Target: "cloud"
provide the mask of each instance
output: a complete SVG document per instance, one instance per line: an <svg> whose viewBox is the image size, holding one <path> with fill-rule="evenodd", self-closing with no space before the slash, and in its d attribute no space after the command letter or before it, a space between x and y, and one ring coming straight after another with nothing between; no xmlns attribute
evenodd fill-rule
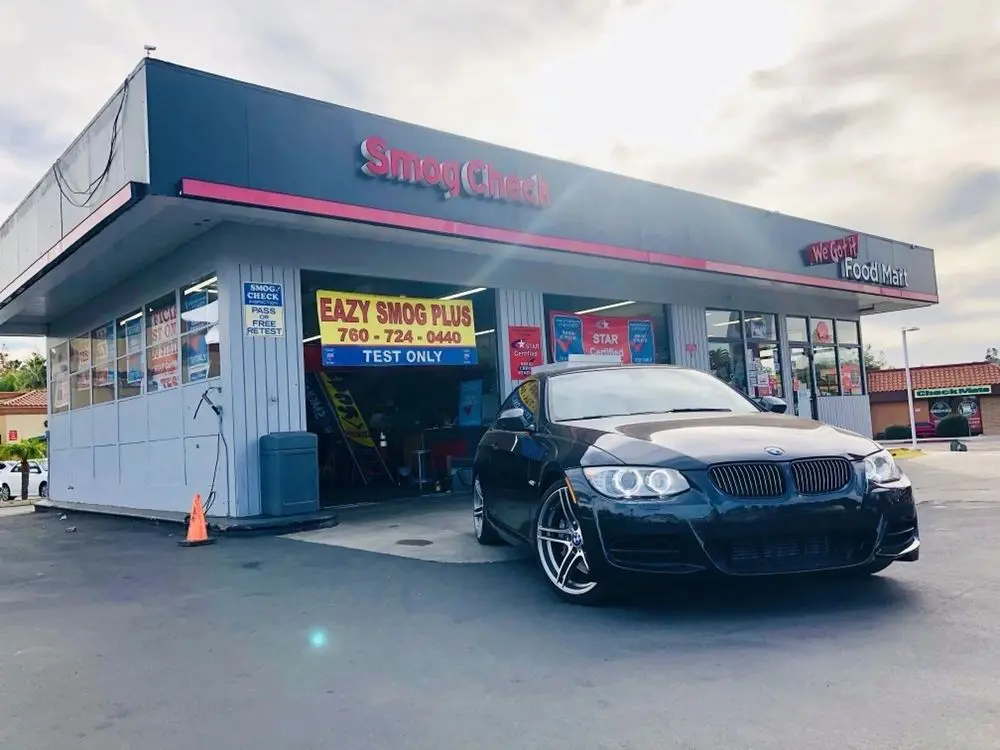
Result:
<svg viewBox="0 0 1000 750"><path fill-rule="evenodd" d="M769 0L705 2L696 0L510 0L504 3L432 0L304 0L294 3L238 3L234 0L112 3L105 0L50 0L0 6L0 65L9 72L0 119L0 216L12 209L134 66L145 42L158 45L157 56L233 77L480 138L935 248L943 303L932 309L871 318L864 326L866 339L898 362L898 326L913 321L923 329L914 339L914 360L928 362L979 359L987 346L1000 345L989 317L981 314L997 299L989 279L1000 279L1000 151L996 144L996 102L1000 100L1000 6L993 0L945 4L939 0Z"/></svg>

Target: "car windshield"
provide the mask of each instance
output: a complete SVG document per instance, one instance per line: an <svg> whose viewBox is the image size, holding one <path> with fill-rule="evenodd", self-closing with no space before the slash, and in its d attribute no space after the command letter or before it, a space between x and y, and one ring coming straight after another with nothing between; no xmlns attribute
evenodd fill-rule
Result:
<svg viewBox="0 0 1000 750"><path fill-rule="evenodd" d="M711 375L694 370L647 367L630 367L617 369L602 369L563 374L550 378L547 390L548 415L550 420L558 422L614 416L678 412L729 412L742 414L759 413L760 409L747 399Z"/></svg>

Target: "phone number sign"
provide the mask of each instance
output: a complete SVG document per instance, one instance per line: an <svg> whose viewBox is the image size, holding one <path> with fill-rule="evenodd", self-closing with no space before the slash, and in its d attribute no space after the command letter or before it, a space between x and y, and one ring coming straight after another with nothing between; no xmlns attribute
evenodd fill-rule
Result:
<svg viewBox="0 0 1000 750"><path fill-rule="evenodd" d="M472 301L466 300L446 300L370 295L332 291L317 291L317 302L323 365L329 367L426 365L477 365L477 353Z"/></svg>
<svg viewBox="0 0 1000 750"><path fill-rule="evenodd" d="M244 324L245 335L251 337L284 337L284 302L282 284L243 282Z"/></svg>

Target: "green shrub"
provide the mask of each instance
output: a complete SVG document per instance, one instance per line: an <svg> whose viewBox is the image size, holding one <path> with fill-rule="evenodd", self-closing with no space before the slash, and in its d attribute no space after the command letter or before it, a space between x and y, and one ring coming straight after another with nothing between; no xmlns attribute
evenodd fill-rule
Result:
<svg viewBox="0 0 1000 750"><path fill-rule="evenodd" d="M911 438L911 431L909 425L891 425L885 429L883 440L906 440Z"/></svg>
<svg viewBox="0 0 1000 750"><path fill-rule="evenodd" d="M935 428L937 437L947 438L966 437L970 435L970 429L968 420L964 415L958 414L953 414L939 421Z"/></svg>

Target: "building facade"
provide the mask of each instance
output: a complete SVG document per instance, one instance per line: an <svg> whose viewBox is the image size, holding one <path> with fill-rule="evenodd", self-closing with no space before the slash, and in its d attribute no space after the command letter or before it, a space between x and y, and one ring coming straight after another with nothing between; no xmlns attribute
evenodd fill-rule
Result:
<svg viewBox="0 0 1000 750"><path fill-rule="evenodd" d="M243 517L261 514L259 439L269 433L318 429L308 388L312 375L328 366L362 366L375 380L408 358L463 356L476 367L482 415L531 370L524 363L609 352L630 361L676 363L712 372L753 397L776 395L788 401L794 413L872 434L859 323L861 316L934 304L938 300L933 250L569 164L156 61L146 59L0 230L0 335L45 335L49 347L51 500L165 511L186 510L192 494L215 489L214 514ZM416 297L425 298L435 321L396 320L408 340L375 344L367 327L345 323L366 299L404 318ZM467 332L431 330L468 308ZM426 346L413 346L413 331L427 332Z"/></svg>
<svg viewBox="0 0 1000 750"><path fill-rule="evenodd" d="M918 426L918 437L932 437L934 428L941 419L957 414L966 415L972 434L1000 435L1000 365L986 362L975 362L947 365L910 368L914 399L914 420ZM906 387L905 371L901 368L867 372L873 431L877 436L893 426L908 426L910 421Z"/></svg>

